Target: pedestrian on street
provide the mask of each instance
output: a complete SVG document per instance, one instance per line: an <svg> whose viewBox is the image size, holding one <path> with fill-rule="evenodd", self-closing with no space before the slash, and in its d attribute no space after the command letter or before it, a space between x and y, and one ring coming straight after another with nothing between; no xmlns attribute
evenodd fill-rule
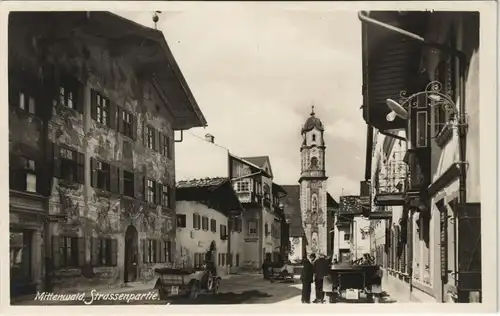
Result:
<svg viewBox="0 0 500 316"><path fill-rule="evenodd" d="M301 272L302 292L302 303L306 303L309 304L310 302L311 290L311 286L313 282L314 278L314 268L313 263L316 258L315 254L314 253L310 255L309 259L307 258L304 259L302 273Z"/></svg>
<svg viewBox="0 0 500 316"><path fill-rule="evenodd" d="M316 299L312 302L315 303L323 303L324 301L324 296L325 294L323 290L323 281L324 277L328 275L329 270L330 266L329 265L329 261L326 259L324 254L320 254L318 259L314 262L315 280L315 287Z"/></svg>
<svg viewBox="0 0 500 316"><path fill-rule="evenodd" d="M262 266L263 276L264 279L269 279L269 274L270 262L267 256L263 262Z"/></svg>

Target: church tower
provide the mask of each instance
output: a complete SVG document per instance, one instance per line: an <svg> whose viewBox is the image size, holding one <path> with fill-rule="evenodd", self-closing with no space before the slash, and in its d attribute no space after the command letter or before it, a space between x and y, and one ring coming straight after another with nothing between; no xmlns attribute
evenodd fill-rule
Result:
<svg viewBox="0 0 500 316"><path fill-rule="evenodd" d="M325 165L325 155L324 128L320 119L315 116L314 107L313 105L310 116L304 124L301 132L303 140L300 150L301 154L301 175L299 180L300 186L300 198L302 221L305 234L306 250L308 255L312 253L321 254L327 254L327 244L329 233L327 230L327 179Z"/></svg>

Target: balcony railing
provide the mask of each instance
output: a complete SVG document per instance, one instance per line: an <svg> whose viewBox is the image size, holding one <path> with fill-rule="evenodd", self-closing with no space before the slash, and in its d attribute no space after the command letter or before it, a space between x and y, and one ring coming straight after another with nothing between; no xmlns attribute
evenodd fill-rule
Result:
<svg viewBox="0 0 500 316"><path fill-rule="evenodd" d="M379 172L378 184L375 188L375 196L374 201L376 206L391 206L404 205L404 193L406 190L405 185L408 172L408 167L403 159L398 159L402 156L399 152L394 154L399 157L395 159L390 160L382 166Z"/></svg>
<svg viewBox="0 0 500 316"><path fill-rule="evenodd" d="M236 192L236 194L241 204L249 204L260 205L262 200L261 197L254 192L252 191L239 191L241 192Z"/></svg>

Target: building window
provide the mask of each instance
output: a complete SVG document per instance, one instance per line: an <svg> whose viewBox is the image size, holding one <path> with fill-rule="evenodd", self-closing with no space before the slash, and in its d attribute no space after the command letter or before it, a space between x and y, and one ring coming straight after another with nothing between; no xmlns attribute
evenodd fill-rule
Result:
<svg viewBox="0 0 500 316"><path fill-rule="evenodd" d="M128 112L122 110L122 118L123 130L123 134L128 137L133 138L133 123L132 114Z"/></svg>
<svg viewBox="0 0 500 316"><path fill-rule="evenodd" d="M60 172L59 177L67 181L72 182L76 182L83 183L84 179L84 155L73 150L66 148L59 148L60 170L57 170L59 167L55 166L56 172Z"/></svg>
<svg viewBox="0 0 500 316"><path fill-rule="evenodd" d="M235 265L237 268L240 264L240 256L238 252L235 257Z"/></svg>
<svg viewBox="0 0 500 316"><path fill-rule="evenodd" d="M35 161L27 158L14 155L11 155L10 160L10 188L15 190L31 192L37 192L36 187L37 187L36 166ZM15 163L16 167L13 167Z"/></svg>
<svg viewBox="0 0 500 316"><path fill-rule="evenodd" d="M350 233L345 233L344 236L344 241L350 241Z"/></svg>
<svg viewBox="0 0 500 316"><path fill-rule="evenodd" d="M215 219L211 219L210 222L210 228L211 232L216 232L216 221Z"/></svg>
<svg viewBox="0 0 500 316"><path fill-rule="evenodd" d="M155 129L149 126L146 129L146 144L147 148L152 149L154 149L155 137Z"/></svg>
<svg viewBox="0 0 500 316"><path fill-rule="evenodd" d="M96 95L96 120L100 123L106 126L109 126L109 111L110 103L109 99L105 97L98 93Z"/></svg>
<svg viewBox="0 0 500 316"><path fill-rule="evenodd" d="M255 220L249 220L248 223L248 231L249 235L257 235L257 221Z"/></svg>
<svg viewBox="0 0 500 316"><path fill-rule="evenodd" d="M235 191L238 192L250 192L250 182L247 180L241 180L237 182L236 181L235 187Z"/></svg>
<svg viewBox="0 0 500 316"><path fill-rule="evenodd" d="M123 194L126 196L130 197L134 197L134 182L135 182L134 178L134 174L133 172L125 171L124 169L123 174Z"/></svg>
<svg viewBox="0 0 500 316"><path fill-rule="evenodd" d="M232 230L235 232L241 232L242 230L242 218L238 217L236 217L232 219L233 221L233 225Z"/></svg>
<svg viewBox="0 0 500 316"><path fill-rule="evenodd" d="M155 263L156 261L156 242L158 241L149 239L147 241L148 254L147 252L147 261L145 262L151 263Z"/></svg>
<svg viewBox="0 0 500 316"><path fill-rule="evenodd" d="M204 231L208 231L209 222L208 217L204 216L202 218L202 228Z"/></svg>
<svg viewBox="0 0 500 316"><path fill-rule="evenodd" d="M200 215L195 213L194 215L193 213L193 228L196 229L200 229L201 227L201 219Z"/></svg>
<svg viewBox="0 0 500 316"><path fill-rule="evenodd" d="M95 182L95 186L96 188L108 191L110 190L110 165L106 163L100 161L94 160L95 174L96 178Z"/></svg>
<svg viewBox="0 0 500 316"><path fill-rule="evenodd" d="M220 236L222 240L223 238L223 240L227 238L227 227L228 226L220 224Z"/></svg>
<svg viewBox="0 0 500 316"><path fill-rule="evenodd" d="M312 169L318 168L318 159L316 157L312 157L314 158L311 158L311 164L310 162L311 168Z"/></svg>
<svg viewBox="0 0 500 316"><path fill-rule="evenodd" d="M186 215L184 214L176 214L176 224L178 228L185 228L186 226Z"/></svg>
<svg viewBox="0 0 500 316"><path fill-rule="evenodd" d="M35 106L35 99L32 97L28 95L23 92L20 92L19 95L19 108L32 114L35 114L36 109Z"/></svg>
<svg viewBox="0 0 500 316"><path fill-rule="evenodd" d="M147 202L150 203L155 203L156 201L156 190L157 185L156 181L149 179L147 181Z"/></svg>
<svg viewBox="0 0 500 316"><path fill-rule="evenodd" d="M160 153L165 156L169 158L170 158L170 154L169 147L170 138L166 135L160 134Z"/></svg>
<svg viewBox="0 0 500 316"><path fill-rule="evenodd" d="M170 192L170 187L167 185L162 185L162 196L161 198L162 202L162 206L166 207L170 207L169 201L170 202L169 196Z"/></svg>
<svg viewBox="0 0 500 316"><path fill-rule="evenodd" d="M74 90L67 86L60 86L59 91L59 103L69 108L74 109L75 107L74 100L75 102L74 97L75 95Z"/></svg>
<svg viewBox="0 0 500 316"><path fill-rule="evenodd" d="M312 140L313 142L316 141L316 136L314 133L312 136Z"/></svg>
<svg viewBox="0 0 500 316"><path fill-rule="evenodd" d="M161 244L163 256L164 257L160 260L163 262L168 262L168 263L172 262L172 253L171 255L172 249L172 245L171 241L162 241Z"/></svg>
<svg viewBox="0 0 500 316"><path fill-rule="evenodd" d="M111 239L99 239L99 252L98 250L99 264L102 266L108 266L112 265L111 262L112 255L111 246Z"/></svg>
<svg viewBox="0 0 500 316"><path fill-rule="evenodd" d="M62 237L60 248L60 267L78 267L78 237Z"/></svg>
<svg viewBox="0 0 500 316"><path fill-rule="evenodd" d="M269 235L269 227L267 223L265 223L264 229L266 237L267 236Z"/></svg>

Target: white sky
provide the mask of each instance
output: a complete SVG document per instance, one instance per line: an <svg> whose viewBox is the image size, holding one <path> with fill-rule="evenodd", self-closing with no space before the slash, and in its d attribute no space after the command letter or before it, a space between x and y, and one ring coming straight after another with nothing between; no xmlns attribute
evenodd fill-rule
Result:
<svg viewBox="0 0 500 316"><path fill-rule="evenodd" d="M215 136L215 142L239 157L269 155L276 182L280 184L296 184L300 174L300 163L301 127L309 115L314 102L316 115L324 122L327 153L328 190L336 199L344 188L344 194L359 194L359 181L363 180L366 126L362 120L360 107L362 103L361 90L361 25L355 11L292 11L281 8L279 2L267 7L264 3L248 3L244 5L228 2L223 6L205 6L201 9L192 5L174 12L162 11L158 27L163 33L198 103L208 122L208 128L191 129L191 133L202 136L209 132ZM121 15L152 28L152 12L116 12ZM205 168L212 168L208 162Z"/></svg>

